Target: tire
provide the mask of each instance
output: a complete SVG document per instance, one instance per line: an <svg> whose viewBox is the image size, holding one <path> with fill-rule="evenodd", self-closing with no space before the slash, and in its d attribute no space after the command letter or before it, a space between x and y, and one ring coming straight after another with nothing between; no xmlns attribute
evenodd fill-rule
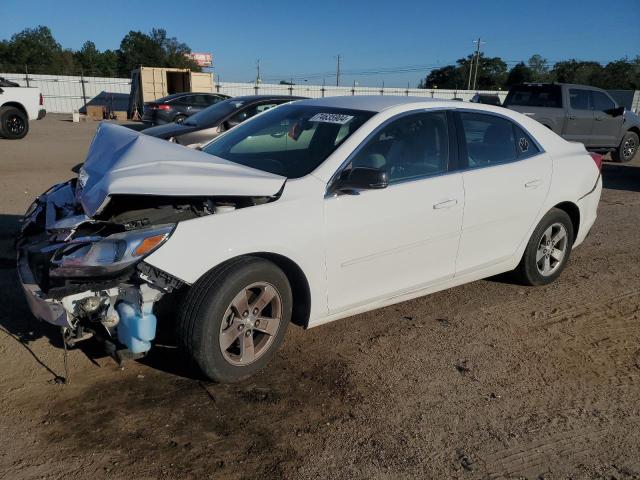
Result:
<svg viewBox="0 0 640 480"><path fill-rule="evenodd" d="M639 144L639 139L638 135L634 132L628 131L623 137L621 142L618 148L611 153L612 159L616 162L625 163L631 161L637 153Z"/></svg>
<svg viewBox="0 0 640 480"><path fill-rule="evenodd" d="M182 123L187 117L188 116L184 115L178 114L180 115L176 115L173 120L174 123Z"/></svg>
<svg viewBox="0 0 640 480"><path fill-rule="evenodd" d="M254 374L268 364L275 354L285 337L292 311L292 292L286 275L272 262L256 257L242 257L214 269L197 282L186 295L179 312L177 338L179 347L191 362L209 379L222 383L230 383L242 380ZM272 300L255 313L260 299L267 299L273 294ZM245 308L239 308L245 298ZM223 349L223 344L230 346Z"/></svg>
<svg viewBox="0 0 640 480"><path fill-rule="evenodd" d="M15 107L7 106L0 108L0 136L12 140L20 139L25 137L29 130L29 123L27 115L21 110Z"/></svg>
<svg viewBox="0 0 640 480"><path fill-rule="evenodd" d="M517 279L523 284L534 286L550 284L558 278L569 260L574 239L574 231L572 222L568 214L562 210L553 208L543 217L534 231L528 243L520 263L514 272ZM556 252L561 251L562 255Z"/></svg>

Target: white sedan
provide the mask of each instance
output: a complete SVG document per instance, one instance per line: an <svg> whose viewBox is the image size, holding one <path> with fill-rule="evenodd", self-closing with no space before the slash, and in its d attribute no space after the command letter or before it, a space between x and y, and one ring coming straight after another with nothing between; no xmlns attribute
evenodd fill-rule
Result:
<svg viewBox="0 0 640 480"><path fill-rule="evenodd" d="M353 96L298 101L266 112L215 139L198 152L110 124L101 125L77 179L53 187L35 201L27 213L19 245L19 273L33 314L62 327L67 341L75 341L93 334L104 340L119 357L144 355L152 346L159 312L175 312L176 342L209 379L225 382L240 380L256 372L271 359L284 338L290 321L307 328L508 271L526 285L545 285L557 279L568 262L572 249L583 241L594 223L601 190L601 156L587 153L582 145L569 143L536 122L516 112L487 105L407 97Z"/></svg>

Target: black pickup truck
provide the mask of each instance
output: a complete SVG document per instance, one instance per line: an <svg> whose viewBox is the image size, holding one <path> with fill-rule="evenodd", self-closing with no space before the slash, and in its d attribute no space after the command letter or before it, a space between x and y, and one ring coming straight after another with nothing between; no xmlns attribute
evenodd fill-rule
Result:
<svg viewBox="0 0 640 480"><path fill-rule="evenodd" d="M525 84L513 86L509 91L503 106L520 112L537 120L567 140L583 143L588 150L602 152L611 152L613 161L624 162L632 160L638 150L640 131L640 117L618 105L604 89L581 85L553 83L554 84Z"/></svg>

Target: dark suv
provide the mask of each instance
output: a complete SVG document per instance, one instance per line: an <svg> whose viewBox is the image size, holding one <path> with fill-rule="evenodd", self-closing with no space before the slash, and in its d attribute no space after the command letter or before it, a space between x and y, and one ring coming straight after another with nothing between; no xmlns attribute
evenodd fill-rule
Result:
<svg viewBox="0 0 640 480"><path fill-rule="evenodd" d="M146 124L151 125L157 125L175 122L179 123L188 117L214 104L229 98L229 96L222 94L186 92L169 95L144 104L142 121Z"/></svg>

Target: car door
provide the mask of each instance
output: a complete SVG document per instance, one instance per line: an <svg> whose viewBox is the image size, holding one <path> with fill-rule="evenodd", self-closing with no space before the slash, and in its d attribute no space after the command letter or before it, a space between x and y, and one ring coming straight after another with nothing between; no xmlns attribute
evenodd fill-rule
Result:
<svg viewBox="0 0 640 480"><path fill-rule="evenodd" d="M388 174L389 186L385 189L360 191L349 194L329 194L325 200L326 264L328 280L328 301L330 314L416 289L452 278L459 239L464 201L461 174L455 171L456 145L449 137L450 125L446 111L432 112L421 111L390 120L371 135L352 155L338 176L355 167L383 168Z"/></svg>
<svg viewBox="0 0 640 480"><path fill-rule="evenodd" d="M592 106L591 90L580 88L568 88L568 100L567 119L564 134L562 135L566 140L580 142L589 145L592 130L594 122L594 114Z"/></svg>
<svg viewBox="0 0 640 480"><path fill-rule="evenodd" d="M594 116L594 123L589 144L590 146L601 147L613 147L618 145L620 138L624 119L623 115L614 115L613 111L617 106L615 102L604 92L593 89L592 93Z"/></svg>
<svg viewBox="0 0 640 480"><path fill-rule="evenodd" d="M552 169L551 159L521 127L504 117L493 114L462 111L457 114L462 175L465 194L464 217L459 251L456 268L456 276L462 275L483 269L512 257L534 223L546 197L550 185Z"/></svg>

